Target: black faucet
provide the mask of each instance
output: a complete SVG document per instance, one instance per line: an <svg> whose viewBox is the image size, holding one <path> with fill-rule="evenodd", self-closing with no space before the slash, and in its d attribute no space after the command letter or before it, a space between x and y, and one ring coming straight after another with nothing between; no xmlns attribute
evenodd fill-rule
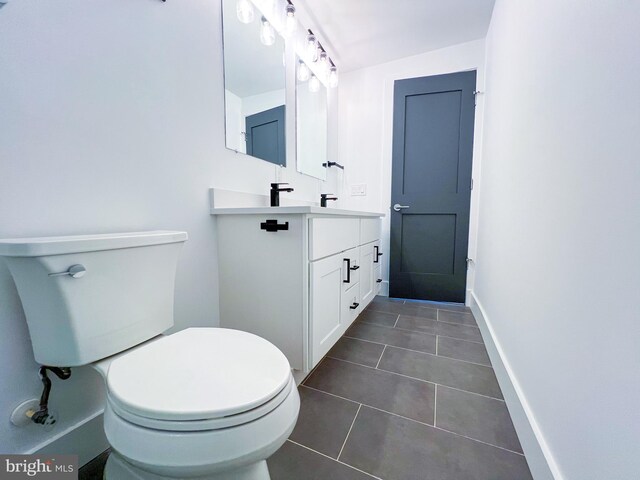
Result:
<svg viewBox="0 0 640 480"><path fill-rule="evenodd" d="M280 188L279 185L288 185L288 183L271 183L270 198L270 203L271 207L279 206L279 192L291 192L295 190L292 187Z"/></svg>
<svg viewBox="0 0 640 480"><path fill-rule="evenodd" d="M321 199L320 206L323 207L327 207L327 201L334 201L339 199L336 197L330 197L328 196L333 194L327 194L323 193L322 195L321 193Z"/></svg>

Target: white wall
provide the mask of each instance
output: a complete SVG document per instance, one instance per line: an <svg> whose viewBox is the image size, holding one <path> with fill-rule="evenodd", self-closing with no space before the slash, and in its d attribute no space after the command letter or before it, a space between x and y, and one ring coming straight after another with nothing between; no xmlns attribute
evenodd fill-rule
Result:
<svg viewBox="0 0 640 480"><path fill-rule="evenodd" d="M382 251L387 253L383 275L383 286L388 289L388 267L391 178L393 107L393 89L395 80L471 70L477 70L477 89L483 91L485 49L484 40L475 41L342 74L340 79L338 116L340 120L338 127L339 162L345 166L344 177L340 177L337 206L352 209L384 212L382 239ZM473 160L473 177L477 186L480 176L483 107L482 96L479 96L476 111ZM477 190L473 190L471 201L471 211L469 257L475 258L477 227ZM366 184L367 196L350 196L351 184ZM473 284L473 267L468 274L468 290Z"/></svg>
<svg viewBox="0 0 640 480"><path fill-rule="evenodd" d="M209 215L208 188L213 187L267 194L270 181L289 181L297 190L290 197L317 202L322 182L296 173L295 157L287 169L225 149L223 80L219 0L197 0L174 2L118 0L65 0L63 7L56 2L22 0L8 3L0 12L0 222L0 237L55 235L155 229L183 229L191 235L180 260L176 289L176 328L218 325L218 288L215 220ZM20 430L7 421L11 410L23 400L39 396L41 388L20 302L6 267L0 261L0 360L3 366L0 376L0 453L27 452L101 410L103 391L99 377L88 369L74 369L72 380L64 383L55 380L51 400L61 419L50 433L34 425Z"/></svg>
<svg viewBox="0 0 640 480"><path fill-rule="evenodd" d="M520 393L556 479L577 480L632 479L640 472L638 437L640 433L640 316L637 309L640 296L640 47L640 8L637 2L614 0L603 2L559 2L555 0L497 1L487 41L486 113L475 297L482 308Z"/></svg>

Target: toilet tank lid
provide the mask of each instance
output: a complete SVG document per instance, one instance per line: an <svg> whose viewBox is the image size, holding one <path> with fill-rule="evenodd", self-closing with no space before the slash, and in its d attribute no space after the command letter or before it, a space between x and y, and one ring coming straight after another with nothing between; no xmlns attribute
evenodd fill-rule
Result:
<svg viewBox="0 0 640 480"><path fill-rule="evenodd" d="M0 239L0 256L19 257L34 257L75 253L118 249L172 243L185 242L188 237L186 232L176 231L147 231L145 232L137 232L102 234L48 237Z"/></svg>

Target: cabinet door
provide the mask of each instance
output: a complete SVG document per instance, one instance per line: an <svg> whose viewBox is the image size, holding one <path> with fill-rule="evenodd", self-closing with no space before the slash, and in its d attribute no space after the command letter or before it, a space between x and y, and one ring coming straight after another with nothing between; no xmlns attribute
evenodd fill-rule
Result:
<svg viewBox="0 0 640 480"><path fill-rule="evenodd" d="M363 305L360 299L360 285L358 283L348 290L342 293L342 313L341 311L342 334L346 331L363 309Z"/></svg>
<svg viewBox="0 0 640 480"><path fill-rule="evenodd" d="M374 246L375 242L360 246L360 292L361 304L365 307L373 298L375 285L373 276L374 264Z"/></svg>
<svg viewBox="0 0 640 480"><path fill-rule="evenodd" d="M311 337L310 342L311 350L310 354L311 362L310 369L317 364L344 332L341 322L341 294L343 290L343 278L346 278L344 256L339 254L311 263L310 318L310 331Z"/></svg>

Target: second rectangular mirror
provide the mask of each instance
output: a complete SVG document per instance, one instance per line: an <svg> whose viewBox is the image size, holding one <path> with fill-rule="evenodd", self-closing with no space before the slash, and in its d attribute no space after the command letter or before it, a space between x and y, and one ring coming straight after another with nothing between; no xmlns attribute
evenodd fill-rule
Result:
<svg viewBox="0 0 640 480"><path fill-rule="evenodd" d="M226 147L235 151L247 154L278 165L286 165L285 116L286 97L285 90L284 40L264 18L257 9L247 2L251 8L250 14L238 8L238 0L223 0L224 70L225 83Z"/></svg>
<svg viewBox="0 0 640 480"><path fill-rule="evenodd" d="M297 160L298 172L324 180L326 179L326 169L324 165L327 161L327 152L328 106L327 89L309 70L299 58L296 75L296 99Z"/></svg>

